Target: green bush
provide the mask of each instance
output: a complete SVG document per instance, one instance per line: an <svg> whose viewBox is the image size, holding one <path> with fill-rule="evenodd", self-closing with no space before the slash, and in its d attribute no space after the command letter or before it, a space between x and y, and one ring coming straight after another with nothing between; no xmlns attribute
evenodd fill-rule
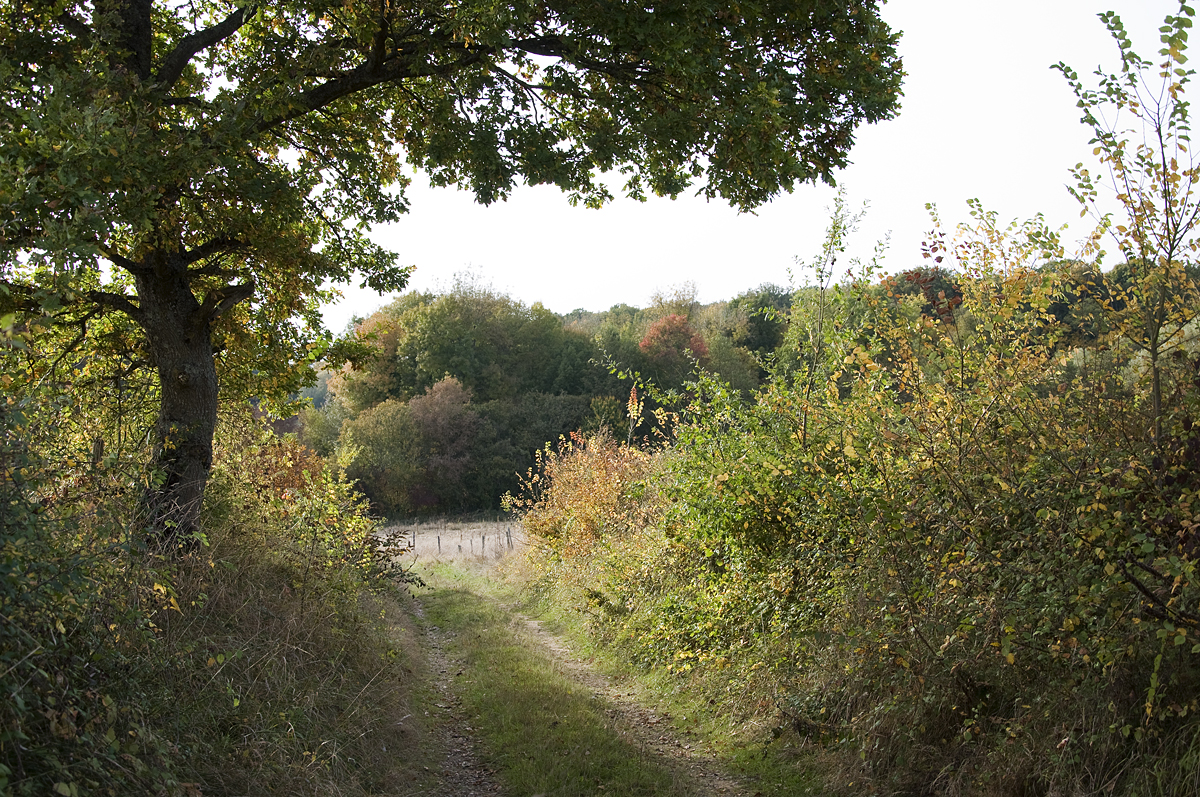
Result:
<svg viewBox="0 0 1200 797"><path fill-rule="evenodd" d="M300 409L300 439L310 448L323 457L329 457L335 454L343 423L351 416L345 405L338 398L332 398L319 406L305 406Z"/></svg>

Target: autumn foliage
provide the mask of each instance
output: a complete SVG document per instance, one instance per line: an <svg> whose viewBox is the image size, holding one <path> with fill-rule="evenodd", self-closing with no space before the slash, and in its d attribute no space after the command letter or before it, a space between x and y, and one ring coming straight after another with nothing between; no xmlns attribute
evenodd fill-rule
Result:
<svg viewBox="0 0 1200 797"><path fill-rule="evenodd" d="M652 457L638 448L618 444L606 430L589 437L576 433L560 440L556 447L548 445L538 454L537 466L526 474L520 495L506 497L506 508L521 513L525 529L561 557L574 558L585 555L599 542L634 534L646 528L647 520L638 497L646 490L645 479L651 471Z"/></svg>
<svg viewBox="0 0 1200 797"><path fill-rule="evenodd" d="M708 357L708 346L700 335L690 326L686 317L678 314L669 314L653 323L639 344L639 348L649 359L652 366L658 373L662 381L673 382L690 371L692 359L703 363Z"/></svg>

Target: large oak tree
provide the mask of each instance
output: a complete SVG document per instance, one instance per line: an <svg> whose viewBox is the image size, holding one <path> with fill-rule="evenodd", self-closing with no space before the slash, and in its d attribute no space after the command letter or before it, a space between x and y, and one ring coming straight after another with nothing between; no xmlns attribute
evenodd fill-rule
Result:
<svg viewBox="0 0 1200 797"><path fill-rule="evenodd" d="M436 185L467 185L484 204L505 198L518 182L556 184L575 202L600 206L615 192L674 196L690 188L748 209L806 181L829 181L846 160L857 126L895 114L902 74L894 33L880 19L876 0L665 0L653 3L618 0L283 0L242 4L220 0L0 0L0 314L11 324L51 303L76 307L75 321L110 312L124 313L140 330L162 388L154 461L162 477L148 504L153 524L176 535L194 529L211 461L219 390L213 345L276 347L295 337L297 316L314 323L322 285L361 278L380 291L402 286L409 271L364 236L367 225L393 221L406 209L404 163L427 172Z"/></svg>

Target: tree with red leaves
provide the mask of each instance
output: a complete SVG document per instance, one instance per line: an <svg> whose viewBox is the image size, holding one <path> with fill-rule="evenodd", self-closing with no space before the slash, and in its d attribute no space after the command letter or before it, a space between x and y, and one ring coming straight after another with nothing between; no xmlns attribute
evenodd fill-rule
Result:
<svg viewBox="0 0 1200 797"><path fill-rule="evenodd" d="M709 354L707 345L701 336L690 325L686 316L670 314L653 323L638 346L648 358L655 371L655 377L665 388L680 384L691 370L693 359L703 364L707 359Z"/></svg>

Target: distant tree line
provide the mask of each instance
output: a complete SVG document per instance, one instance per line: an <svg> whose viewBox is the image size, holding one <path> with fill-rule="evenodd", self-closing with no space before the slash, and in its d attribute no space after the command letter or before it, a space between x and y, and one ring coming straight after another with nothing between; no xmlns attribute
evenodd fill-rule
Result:
<svg viewBox="0 0 1200 797"><path fill-rule="evenodd" d="M339 460L380 512L396 514L497 509L502 495L519 487L519 477L533 465L535 452L573 431L606 428L622 439L631 433L628 400L633 382L622 379L634 375L664 392L681 391L700 369L712 373L747 395L758 387L767 362L784 339L784 315L791 305L792 291L766 284L730 300L701 306L691 283L655 295L646 309L621 304L599 313L578 310L560 317L538 303L529 306L468 280L461 280L444 294L409 292L353 326L340 350L352 353L341 367L327 366L317 386L305 392L313 404L301 413L301 439L318 454ZM638 436L652 432L654 421L637 426Z"/></svg>

